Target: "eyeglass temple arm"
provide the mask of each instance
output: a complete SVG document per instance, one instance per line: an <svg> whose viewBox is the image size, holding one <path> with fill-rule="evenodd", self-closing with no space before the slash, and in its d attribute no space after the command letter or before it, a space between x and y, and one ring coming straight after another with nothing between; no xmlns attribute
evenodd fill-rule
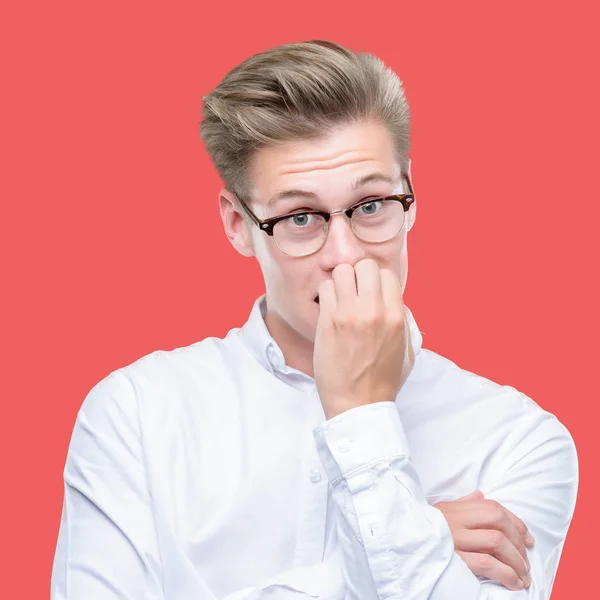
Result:
<svg viewBox="0 0 600 600"><path fill-rule="evenodd" d="M238 196L236 196L237 199L240 204L245 211L255 223L260 226L264 222L260 220L243 200Z"/></svg>

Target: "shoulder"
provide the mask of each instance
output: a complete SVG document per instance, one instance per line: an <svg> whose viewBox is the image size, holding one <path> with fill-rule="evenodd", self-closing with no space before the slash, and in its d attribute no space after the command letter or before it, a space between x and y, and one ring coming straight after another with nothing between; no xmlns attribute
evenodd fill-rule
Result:
<svg viewBox="0 0 600 600"><path fill-rule="evenodd" d="M84 399L78 414L78 420L85 418L112 427L125 424L129 427L135 426L140 417L140 413L167 406L175 408L181 398L192 395L196 396L229 385L241 360L243 350L237 339L236 331L232 330L225 338L208 337L189 345L172 349L156 350L110 372L93 386Z"/></svg>
<svg viewBox="0 0 600 600"><path fill-rule="evenodd" d="M574 439L567 427L558 417L543 406L543 400L535 399L513 386L498 382L468 370L441 355L423 348L420 359L420 369L415 374L415 385L422 402L452 428L465 434L468 429L471 441L477 440L487 447L504 457L504 465L509 466L520 460L529 453L534 452L539 457L542 452L554 453L555 463L561 463L572 471L577 469L577 453Z"/></svg>
<svg viewBox="0 0 600 600"><path fill-rule="evenodd" d="M507 383L502 383L466 369L449 359L431 350L423 349L420 356L419 370L415 374L415 384L421 394L427 394L432 401L444 404L444 413L461 415L468 411L473 414L480 413L483 420L482 424L486 422L485 415L497 426L499 421L506 422L517 419L547 420L559 424L558 419L534 399L515 387Z"/></svg>
<svg viewBox="0 0 600 600"><path fill-rule="evenodd" d="M164 386L177 387L200 381L212 381L220 379L233 367L240 352L240 347L233 333L224 338L209 337L187 346L166 350L157 350L138 359L130 364L120 368L118 372L121 376L127 378L138 391L145 391L149 386L155 390Z"/></svg>

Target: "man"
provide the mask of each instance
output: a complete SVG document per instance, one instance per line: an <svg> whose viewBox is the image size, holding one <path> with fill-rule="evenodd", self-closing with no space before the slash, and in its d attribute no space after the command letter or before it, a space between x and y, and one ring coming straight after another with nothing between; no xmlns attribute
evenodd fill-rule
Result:
<svg viewBox="0 0 600 600"><path fill-rule="evenodd" d="M519 391L472 374L424 347L414 317L402 299L407 277L407 234L415 223L416 206L409 161L409 111L399 79L377 59L322 41L284 45L252 57L231 71L206 99L201 134L225 186L218 196L225 234L241 255L257 258L267 293L257 299L247 322L221 339L211 338L171 351L157 351L108 375L91 390L78 414L65 469L65 500L51 584L53 600L150 599L186 600L347 599L460 600L549 599L576 500L579 467L574 442L562 423Z"/></svg>

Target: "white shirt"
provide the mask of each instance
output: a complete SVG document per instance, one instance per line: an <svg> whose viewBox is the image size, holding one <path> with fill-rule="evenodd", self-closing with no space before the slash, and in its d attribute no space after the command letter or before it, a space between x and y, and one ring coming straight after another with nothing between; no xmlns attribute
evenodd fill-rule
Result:
<svg viewBox="0 0 600 600"><path fill-rule="evenodd" d="M78 413L64 471L64 504L52 575L51 600L308 600L314 598L325 600L461 600L548 600L574 509L578 485L578 463L575 445L566 427L521 392L466 371L444 357L421 347L423 340L410 309L406 309L416 356L415 367L395 401L357 407L326 421L313 378L284 365L283 354L265 327L261 296L243 327L230 330L224 338L208 338L186 347L152 353L108 375L91 389ZM517 593L473 574L455 551L453 539L443 514L431 504L464 496L478 488L523 519L536 540L529 552L532 586Z"/></svg>

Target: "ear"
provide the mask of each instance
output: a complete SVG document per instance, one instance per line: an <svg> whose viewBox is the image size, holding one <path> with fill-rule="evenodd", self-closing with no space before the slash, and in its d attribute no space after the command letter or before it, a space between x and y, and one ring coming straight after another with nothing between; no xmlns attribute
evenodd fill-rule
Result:
<svg viewBox="0 0 600 600"><path fill-rule="evenodd" d="M255 255L253 241L249 226L238 210L237 201L235 195L228 190L222 189L219 194L219 203L220 213L224 228L225 234L235 249L242 255L246 257L250 257Z"/></svg>

